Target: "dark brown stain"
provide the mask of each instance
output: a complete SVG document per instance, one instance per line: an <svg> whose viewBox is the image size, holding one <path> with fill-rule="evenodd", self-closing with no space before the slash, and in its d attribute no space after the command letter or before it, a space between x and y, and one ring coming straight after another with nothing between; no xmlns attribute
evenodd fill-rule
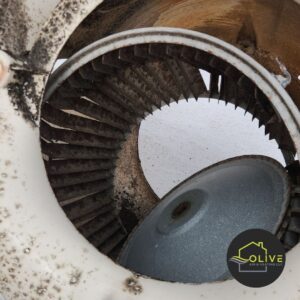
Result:
<svg viewBox="0 0 300 300"><path fill-rule="evenodd" d="M34 126L37 126L38 114L32 112L28 104L28 99L36 109L37 112L39 111L40 96L37 87L37 83L34 78L32 72L21 70L14 73L14 81L8 84L8 92L12 102L15 108L23 117L27 121Z"/></svg>
<svg viewBox="0 0 300 300"><path fill-rule="evenodd" d="M138 277L137 276L133 276L131 277L126 279L124 283L125 289L125 291L127 291L132 294L137 295L141 294L143 291L143 289L141 285L138 281Z"/></svg>
<svg viewBox="0 0 300 300"><path fill-rule="evenodd" d="M276 61L276 56L285 64L292 77L292 82L286 89L300 108L300 87L298 77L300 73L300 31L296 29L300 27L300 5L293 0L225 0L155 0L142 2L128 1L127 6L121 5L113 7L113 3L105 11L101 4L73 33L62 52L62 56L67 56L94 41L113 33L136 28L162 26L184 28L206 33L221 39L240 48L251 56L271 72L275 74L281 74Z"/></svg>
<svg viewBox="0 0 300 300"><path fill-rule="evenodd" d="M30 25L31 20L27 14L24 4L23 0L0 0L0 49L5 51L9 53L14 57L19 56L24 56L26 52L27 41L28 37L28 28Z"/></svg>
<svg viewBox="0 0 300 300"><path fill-rule="evenodd" d="M256 35L251 16L247 16L244 21L238 34L237 39L237 44L239 44L242 49L247 53L252 55L257 48L257 42Z"/></svg>

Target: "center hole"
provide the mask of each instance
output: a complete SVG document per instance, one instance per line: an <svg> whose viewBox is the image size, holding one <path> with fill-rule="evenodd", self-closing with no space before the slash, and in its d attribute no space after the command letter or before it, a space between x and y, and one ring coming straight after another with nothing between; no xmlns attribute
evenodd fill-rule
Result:
<svg viewBox="0 0 300 300"><path fill-rule="evenodd" d="M177 219L183 216L191 207L191 203L187 201L185 201L181 203L173 210L172 214L172 218L174 219Z"/></svg>

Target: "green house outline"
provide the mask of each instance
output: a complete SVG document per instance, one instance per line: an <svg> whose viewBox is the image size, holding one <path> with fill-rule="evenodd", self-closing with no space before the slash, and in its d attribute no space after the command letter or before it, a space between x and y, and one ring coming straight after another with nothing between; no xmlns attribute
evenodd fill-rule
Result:
<svg viewBox="0 0 300 300"><path fill-rule="evenodd" d="M263 242L255 242L253 241L251 242L240 248L239 247L238 253L238 257L243 259L243 257L241 255L241 251L246 248L253 244L254 245L255 245L260 248L264 250L266 256L268 252L268 251L264 246Z"/></svg>

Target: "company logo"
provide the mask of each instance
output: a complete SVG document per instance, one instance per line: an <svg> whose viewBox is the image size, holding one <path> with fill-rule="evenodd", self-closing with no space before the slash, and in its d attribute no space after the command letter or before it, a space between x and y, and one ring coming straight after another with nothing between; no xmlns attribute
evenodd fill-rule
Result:
<svg viewBox="0 0 300 300"><path fill-rule="evenodd" d="M273 266L277 265L278 266L283 264L283 254L268 254L268 249L265 247L263 242L255 242L253 241L238 249L238 255L233 257L229 260L238 264L239 272L268 272L268 266Z"/></svg>
<svg viewBox="0 0 300 300"><path fill-rule="evenodd" d="M254 229L252 230L248 230L238 235L232 242L228 250L227 259L228 267L233 277L241 283L247 286L254 287L260 287L268 285L277 279L282 272L285 264L285 255L283 247L277 238L266 230Z"/></svg>

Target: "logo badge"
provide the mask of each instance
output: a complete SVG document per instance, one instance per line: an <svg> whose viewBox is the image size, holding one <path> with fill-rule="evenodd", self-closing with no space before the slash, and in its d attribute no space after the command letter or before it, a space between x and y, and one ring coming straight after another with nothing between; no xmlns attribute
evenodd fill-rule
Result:
<svg viewBox="0 0 300 300"><path fill-rule="evenodd" d="M229 270L234 278L242 284L249 287L263 287L268 285L275 281L281 274L285 265L285 252L283 246L280 242L274 235L267 231L259 229L252 229L243 232L236 237L231 243L228 249L227 256L227 262Z"/></svg>

